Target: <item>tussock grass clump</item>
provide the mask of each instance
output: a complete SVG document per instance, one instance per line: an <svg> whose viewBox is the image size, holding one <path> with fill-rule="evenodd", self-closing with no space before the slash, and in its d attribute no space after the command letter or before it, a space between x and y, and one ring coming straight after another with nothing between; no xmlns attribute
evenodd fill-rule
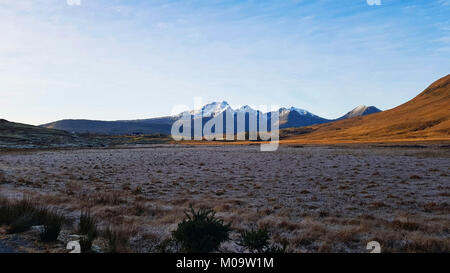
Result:
<svg viewBox="0 0 450 273"><path fill-rule="evenodd" d="M190 210L185 212L185 219L180 223L179 223L177 228L172 234L175 241L181 246L181 250L186 253L208 253L217 250L222 242L229 240L229 233L231 229L229 224L224 224L222 220L216 218L214 210L207 208L202 208L197 211L195 211L191 205Z"/></svg>
<svg viewBox="0 0 450 273"><path fill-rule="evenodd" d="M0 170L0 183L2 183L6 182L6 178L3 171Z"/></svg>
<svg viewBox="0 0 450 273"><path fill-rule="evenodd" d="M272 244L265 249L264 252L264 253L268 253L272 254L277 253L283 254L281 253L288 253L292 250L288 250L287 245L287 243L285 243L281 245L276 244Z"/></svg>
<svg viewBox="0 0 450 273"><path fill-rule="evenodd" d="M82 211L80 217L79 225L78 229L81 234L86 235L90 235L94 237L98 236L97 235L97 220L91 215L89 211Z"/></svg>
<svg viewBox="0 0 450 273"><path fill-rule="evenodd" d="M11 201L3 198L0 202L0 224L10 225L7 229L8 233L17 233L26 231L34 225L43 225L44 227L43 232L46 233L41 235L44 241L53 240L54 234L57 233L56 236L57 237L65 218L58 212L43 206L40 206L28 199L24 199Z"/></svg>
<svg viewBox="0 0 450 273"><path fill-rule="evenodd" d="M112 205L114 206L122 204L124 201L119 193L115 191L111 192L105 192L96 194L88 198L93 204L98 205Z"/></svg>
<svg viewBox="0 0 450 273"><path fill-rule="evenodd" d="M133 228L129 229L123 228L125 227L118 228L114 228L110 226L104 231L104 237L107 239L108 243L108 251L111 253L125 253L130 252L129 247L129 241L135 232Z"/></svg>
<svg viewBox="0 0 450 273"><path fill-rule="evenodd" d="M7 230L7 232L11 234L13 233L17 233L24 232L30 229L33 224L33 215L31 214L26 214L22 216L13 221L12 222L9 226Z"/></svg>
<svg viewBox="0 0 450 273"><path fill-rule="evenodd" d="M448 239L444 239L446 240L431 238L427 236L423 236L420 238L416 238L413 240L408 241L404 247L404 252L413 253L449 253L450 251L450 240Z"/></svg>
<svg viewBox="0 0 450 273"><path fill-rule="evenodd" d="M264 252L264 251L269 245L269 234L267 230L268 229L259 229L255 230L251 229L253 230L245 231L241 232L238 240L237 244L248 249L251 253L257 252L259 253Z"/></svg>
<svg viewBox="0 0 450 273"><path fill-rule="evenodd" d="M28 199L12 201L2 198L0 201L0 224L4 224L9 225L8 232L13 233L24 232L34 225L44 225L40 235L41 240L45 242L55 241L56 240L65 221L65 217L58 211L44 206L40 206Z"/></svg>
<svg viewBox="0 0 450 273"><path fill-rule="evenodd" d="M63 225L65 221L65 218L59 211L55 210L48 210L46 217L43 224L43 228L41 232L40 233L40 239L44 242L52 242L56 241L59 235Z"/></svg>
<svg viewBox="0 0 450 273"><path fill-rule="evenodd" d="M155 248L157 252L162 253L174 253L178 252L179 248L176 241L172 238L165 238L167 239L163 239L159 244L157 244Z"/></svg>
<svg viewBox="0 0 450 273"><path fill-rule="evenodd" d="M147 211L147 207L145 203L143 202L137 202L132 206L131 211L131 212L133 215L140 216L145 215Z"/></svg>
<svg viewBox="0 0 450 273"><path fill-rule="evenodd" d="M256 230L253 229L248 231L244 231L240 233L237 244L248 249L252 253L288 253L287 246L287 241L284 241L282 245L276 244L270 244L270 238L268 230L264 228L261 228Z"/></svg>
<svg viewBox="0 0 450 273"><path fill-rule="evenodd" d="M89 211L82 211L80 215L80 219L78 229L80 233L84 235L80 239L79 244L80 242L81 252L89 252L92 250L92 246L93 242L97 236L98 235L97 224L97 220L91 215Z"/></svg>
<svg viewBox="0 0 450 273"><path fill-rule="evenodd" d="M36 205L28 199L24 199L17 201L11 201L6 199L2 199L0 207L0 224L4 224L9 225L23 216L33 214L37 209Z"/></svg>
<svg viewBox="0 0 450 273"><path fill-rule="evenodd" d="M91 235L86 235L88 236L82 236L79 241L80 247L81 252L84 253L88 253L92 251L92 247L93 241L95 238L90 236Z"/></svg>
<svg viewBox="0 0 450 273"><path fill-rule="evenodd" d="M392 227L397 230L415 231L421 228L421 225L418 223L407 220L405 221L395 220L391 222Z"/></svg>

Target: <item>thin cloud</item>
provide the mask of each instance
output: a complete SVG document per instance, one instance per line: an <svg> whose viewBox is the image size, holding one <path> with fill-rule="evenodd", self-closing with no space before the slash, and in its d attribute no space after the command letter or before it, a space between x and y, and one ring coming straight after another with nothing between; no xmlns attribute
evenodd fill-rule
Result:
<svg viewBox="0 0 450 273"><path fill-rule="evenodd" d="M298 3L274 1L257 2L192 2L106 1L84 1L80 4L87 9L68 9L66 1L47 0L35 1L0 1L0 31L2 38L0 45L0 116L11 120L39 124L63 118L116 119L146 118L167 115L175 104L191 104L193 96L200 96L209 101L219 98L227 100L231 105L260 104L301 107L326 118L335 118L361 104L375 105L380 108L388 109L409 99L428 84L450 69L449 64L441 60L450 57L445 43L436 39L448 36L444 27L449 18L439 15L434 5L398 12L402 5L386 5L381 8L369 8L363 1L344 6L336 1L303 1ZM420 26L409 19L420 12L434 16L422 17ZM428 44L420 43L422 37L427 37ZM396 13L405 15L394 17L389 15Z"/></svg>
<svg viewBox="0 0 450 273"><path fill-rule="evenodd" d="M67 5L72 6L80 6L81 4L81 0L66 0Z"/></svg>

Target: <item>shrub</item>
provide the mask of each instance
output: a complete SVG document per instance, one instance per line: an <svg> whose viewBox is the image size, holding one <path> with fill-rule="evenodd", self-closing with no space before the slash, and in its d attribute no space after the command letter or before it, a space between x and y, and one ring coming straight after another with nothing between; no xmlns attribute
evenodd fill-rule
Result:
<svg viewBox="0 0 450 273"><path fill-rule="evenodd" d="M201 208L196 212L191 205L190 209L190 213L185 211L186 217L180 224L179 222L177 229L171 234L176 242L181 245L182 252L190 253L208 253L217 250L221 243L229 239L230 225L228 224L224 224L222 220L216 219L214 210Z"/></svg>
<svg viewBox="0 0 450 273"><path fill-rule="evenodd" d="M238 245L242 246L248 249L251 253L257 252L262 253L269 245L269 235L267 230L265 229L257 229L259 230L255 230L245 231L241 233L239 238Z"/></svg>

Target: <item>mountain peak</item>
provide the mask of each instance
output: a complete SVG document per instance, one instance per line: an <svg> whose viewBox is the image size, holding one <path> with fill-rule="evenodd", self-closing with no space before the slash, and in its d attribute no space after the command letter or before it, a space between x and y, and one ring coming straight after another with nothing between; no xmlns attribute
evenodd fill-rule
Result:
<svg viewBox="0 0 450 273"><path fill-rule="evenodd" d="M358 106L351 111L357 111L364 110L368 108L366 105L360 105Z"/></svg>
<svg viewBox="0 0 450 273"><path fill-rule="evenodd" d="M360 106L358 106L349 112L345 115L338 119L345 119L349 118L358 117L362 116L379 112L381 112L381 110L374 106L358 105Z"/></svg>
<svg viewBox="0 0 450 273"><path fill-rule="evenodd" d="M215 101L207 104L202 107L204 108L210 106L214 106L224 108L230 105L225 101L224 100L222 101Z"/></svg>
<svg viewBox="0 0 450 273"><path fill-rule="evenodd" d="M215 101L217 102L212 102L205 105L200 109L192 111L190 112L196 116L198 116L202 115L206 117L207 116L215 116L227 110L231 110L231 108L229 104L225 101Z"/></svg>
<svg viewBox="0 0 450 273"><path fill-rule="evenodd" d="M245 105L236 110L236 112L241 112L252 113L256 113L257 111L250 106L249 105Z"/></svg>
<svg viewBox="0 0 450 273"><path fill-rule="evenodd" d="M288 110L293 111L295 111L301 115L311 115L311 113L303 109L298 108L294 107L292 107Z"/></svg>

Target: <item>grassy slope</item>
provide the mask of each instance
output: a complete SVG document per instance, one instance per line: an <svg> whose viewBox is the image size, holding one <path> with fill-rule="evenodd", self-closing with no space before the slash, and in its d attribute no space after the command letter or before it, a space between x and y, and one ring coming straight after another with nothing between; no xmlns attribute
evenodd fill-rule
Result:
<svg viewBox="0 0 450 273"><path fill-rule="evenodd" d="M28 146L42 146L76 143L80 140L77 137L67 132L59 130L43 128L41 127L18 123L11 122L4 120L0 120L0 146L6 146L15 145L27 147Z"/></svg>
<svg viewBox="0 0 450 273"><path fill-rule="evenodd" d="M413 99L408 102L390 110L362 117L358 117L326 124L314 126L284 130L282 143L315 143L319 144L334 143L388 142L431 141L446 141L450 140L450 75L447 75L432 84L424 91Z"/></svg>

